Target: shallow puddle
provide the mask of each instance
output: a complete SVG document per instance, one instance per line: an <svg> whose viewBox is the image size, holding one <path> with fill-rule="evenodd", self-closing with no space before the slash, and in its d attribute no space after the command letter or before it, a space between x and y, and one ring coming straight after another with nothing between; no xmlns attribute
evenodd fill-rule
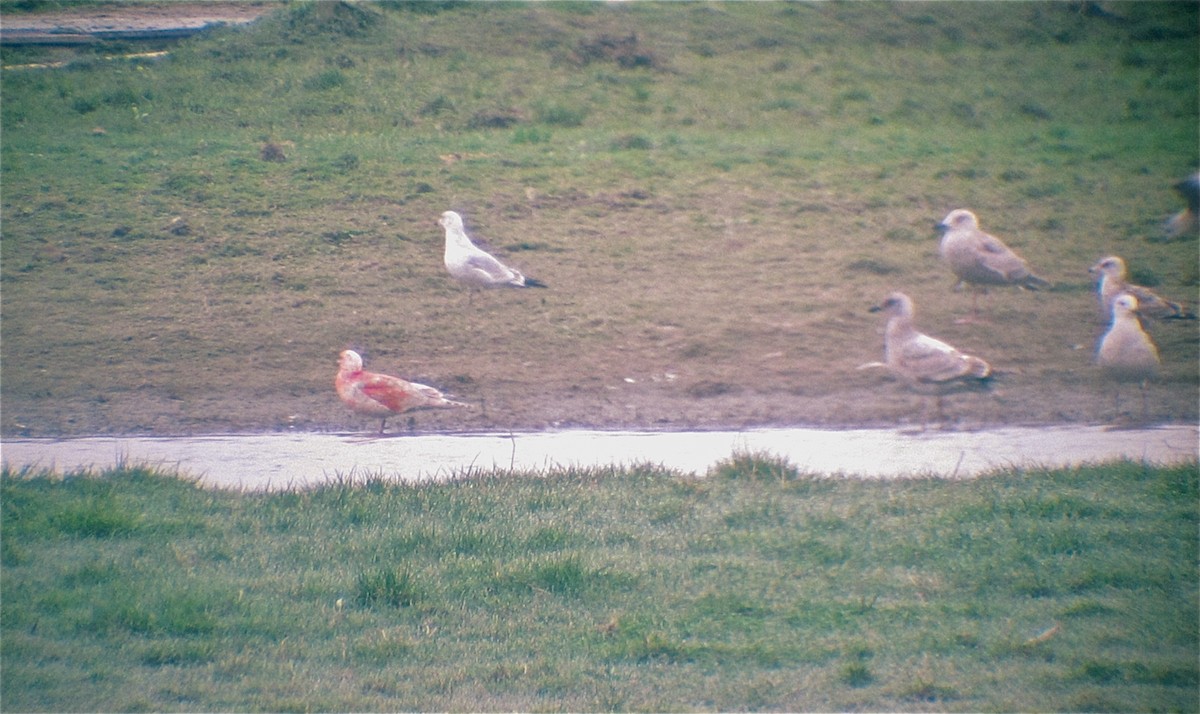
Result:
<svg viewBox="0 0 1200 714"><path fill-rule="evenodd" d="M702 476L712 465L737 453L766 453L788 459L802 471L851 476L885 478L926 475L971 476L1013 466L1063 466L1125 458L1163 464L1197 459L1199 434L1196 426L1170 426L1144 429L1110 430L1103 427L1066 426L1041 428L1009 428L971 432L928 432L914 435L892 430L765 429L703 432L640 432L572 431L505 434L380 436L359 434L284 433L188 437L104 437L61 439L14 439L1 442L3 462L11 468L33 466L61 471L108 467L120 462L176 468L212 487L260 490L310 486L338 477L376 475L400 481L434 480L498 469L534 470L565 466L586 467L651 463Z"/></svg>

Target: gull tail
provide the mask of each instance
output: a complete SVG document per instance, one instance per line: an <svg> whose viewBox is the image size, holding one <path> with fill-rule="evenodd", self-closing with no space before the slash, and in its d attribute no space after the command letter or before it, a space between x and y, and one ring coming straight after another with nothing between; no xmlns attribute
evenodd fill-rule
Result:
<svg viewBox="0 0 1200 714"><path fill-rule="evenodd" d="M983 359L968 355L966 357L966 371L963 376L973 378L985 383L989 382L993 376L993 371L991 365Z"/></svg>
<svg viewBox="0 0 1200 714"><path fill-rule="evenodd" d="M1171 314L1166 315L1163 319L1174 320L1193 320L1197 319L1197 315L1180 304L1169 301L1164 301L1168 309L1171 309Z"/></svg>

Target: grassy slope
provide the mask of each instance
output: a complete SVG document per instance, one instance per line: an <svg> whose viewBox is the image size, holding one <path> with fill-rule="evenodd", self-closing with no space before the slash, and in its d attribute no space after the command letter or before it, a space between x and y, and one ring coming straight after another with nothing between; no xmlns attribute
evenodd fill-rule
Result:
<svg viewBox="0 0 1200 714"><path fill-rule="evenodd" d="M498 428L557 424L886 423L909 418L914 401L853 368L880 355L879 324L864 310L893 288L912 293L928 331L984 355L1013 375L1003 400L982 405L982 421L1095 421L1111 416L1112 398L1087 362L1100 330L1084 270L1103 253L1124 254L1138 274L1177 298L1196 297L1196 244L1148 241L1179 202L1168 186L1198 163L1195 4L1113 4L1127 23L1092 17L1059 3L474 5L421 14L396 4L356 11L320 3L294 6L250 29L217 31L181 45L163 61L87 61L56 71L5 71L3 78L3 369L5 433L169 432L357 425L333 399L329 383L338 349L357 345L375 367L437 384L485 407L470 414L421 416L423 425ZM1059 287L1049 294L997 293L990 329L952 325L970 298L952 294L929 227L951 208L969 205ZM443 276L436 216L449 207L553 290L484 295L465 311L466 295ZM1155 420L1195 420L1197 332L1193 324L1156 330L1167 367L1153 400ZM258 151L267 140L281 143L289 161L263 162ZM633 34L636 44L606 51L601 40Z"/></svg>
<svg viewBox="0 0 1200 714"><path fill-rule="evenodd" d="M447 484L395 487L370 478L305 492L250 494L212 492L137 467L98 475L3 474L0 496L3 512L2 684L5 710L301 711L416 710L753 710L1150 711L1194 709L1198 688L1196 464L1166 469L1120 464L1047 472L1032 470L972 480L859 481L808 476L769 456L736 455L702 480L653 469L488 476Z"/></svg>

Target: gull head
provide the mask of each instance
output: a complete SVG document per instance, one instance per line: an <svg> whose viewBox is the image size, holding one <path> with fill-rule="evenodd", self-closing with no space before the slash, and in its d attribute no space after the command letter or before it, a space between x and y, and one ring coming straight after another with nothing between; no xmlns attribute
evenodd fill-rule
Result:
<svg viewBox="0 0 1200 714"><path fill-rule="evenodd" d="M363 367L363 362L361 356L356 352L352 350L345 350L340 353L339 368L340 372L354 372L361 371Z"/></svg>
<svg viewBox="0 0 1200 714"><path fill-rule="evenodd" d="M973 229L978 229L978 221L976 216L970 210L964 209L955 209L948 214L940 223L935 224L934 228L937 232L942 233L952 230Z"/></svg>
<svg viewBox="0 0 1200 714"><path fill-rule="evenodd" d="M1109 256L1102 259L1089 268L1089 274L1097 278L1105 276L1116 279L1123 277L1126 273L1126 267L1124 262L1120 257L1114 256Z"/></svg>
<svg viewBox="0 0 1200 714"><path fill-rule="evenodd" d="M454 230L463 231L464 227L463 221L460 215L453 211L444 211L441 215L437 222L438 225L447 230Z"/></svg>
<svg viewBox="0 0 1200 714"><path fill-rule="evenodd" d="M887 296L883 303L870 308L869 311L873 313L878 312L882 312L890 317L895 316L912 317L914 312L912 300L905 293L895 292Z"/></svg>
<svg viewBox="0 0 1200 714"><path fill-rule="evenodd" d="M1114 320L1129 315L1134 315L1138 309L1138 301L1133 295L1126 293L1122 293L1114 300L1112 308Z"/></svg>

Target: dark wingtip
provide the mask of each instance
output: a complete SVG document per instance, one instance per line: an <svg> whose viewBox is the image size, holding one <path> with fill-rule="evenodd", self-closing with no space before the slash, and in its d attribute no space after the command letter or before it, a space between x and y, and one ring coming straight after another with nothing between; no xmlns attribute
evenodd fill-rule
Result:
<svg viewBox="0 0 1200 714"><path fill-rule="evenodd" d="M548 285L538 280L531 278L525 277L524 287L537 288L548 288Z"/></svg>
<svg viewBox="0 0 1200 714"><path fill-rule="evenodd" d="M1048 289L1052 287L1052 283L1035 275L1030 275L1022 282L1022 287L1032 290Z"/></svg>

